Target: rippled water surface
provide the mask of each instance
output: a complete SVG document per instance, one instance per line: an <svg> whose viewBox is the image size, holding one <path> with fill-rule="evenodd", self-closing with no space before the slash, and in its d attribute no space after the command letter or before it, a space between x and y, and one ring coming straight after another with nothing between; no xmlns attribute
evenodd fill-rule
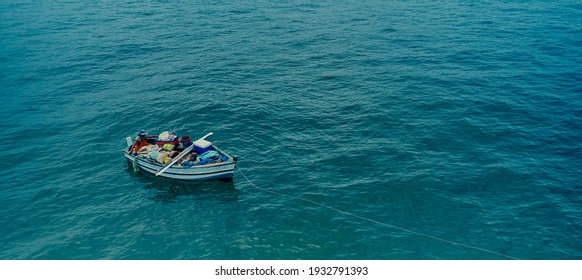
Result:
<svg viewBox="0 0 582 280"><path fill-rule="evenodd" d="M0 2L0 91L2 98L0 130L5 140L0 159L0 259L505 259L501 255L444 242L416 232L522 259L582 259L582 5L577 1L497 1L461 3L454 1L293 1L284 5L263 1L193 1L68 3L4 1ZM121 154L125 139L142 128L156 134L168 129L197 138L212 130L212 142L240 158L233 182L182 183L133 172Z"/></svg>

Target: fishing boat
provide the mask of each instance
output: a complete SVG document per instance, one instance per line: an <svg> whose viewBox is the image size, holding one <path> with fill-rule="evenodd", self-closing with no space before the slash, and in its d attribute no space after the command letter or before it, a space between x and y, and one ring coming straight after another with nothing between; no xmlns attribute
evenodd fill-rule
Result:
<svg viewBox="0 0 582 280"><path fill-rule="evenodd" d="M132 165L135 171L143 170L156 176L180 180L194 181L205 180L212 180L231 181L233 177L237 161L237 157L230 155L204 139L212 135L212 132L193 142L187 141L183 141L186 137L160 140L157 136L147 136L148 147L154 147L153 149L159 149L166 148L168 144L176 147L175 153L178 153L168 163L160 162L147 153L137 153L134 149L135 142L133 142L131 137L126 137L127 147L124 151L124 156ZM197 161L183 161L189 158L197 158Z"/></svg>

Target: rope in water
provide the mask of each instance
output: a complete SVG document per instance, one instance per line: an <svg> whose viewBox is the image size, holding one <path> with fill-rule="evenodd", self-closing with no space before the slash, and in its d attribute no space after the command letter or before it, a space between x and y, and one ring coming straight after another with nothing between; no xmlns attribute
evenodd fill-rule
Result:
<svg viewBox="0 0 582 280"><path fill-rule="evenodd" d="M400 227L389 224L372 219L364 217L351 213L326 205L315 201L291 195L280 193L275 191L262 188L253 183L244 173L242 169L237 165L238 170L248 183L259 190L281 196L287 197L292 199L304 201L312 204L320 206L339 213L344 215L349 216L374 223L379 225L409 233L421 236L457 246L480 251L500 256L506 258L515 260L519 260L521 259L498 252L479 247L452 241L431 235Z"/></svg>

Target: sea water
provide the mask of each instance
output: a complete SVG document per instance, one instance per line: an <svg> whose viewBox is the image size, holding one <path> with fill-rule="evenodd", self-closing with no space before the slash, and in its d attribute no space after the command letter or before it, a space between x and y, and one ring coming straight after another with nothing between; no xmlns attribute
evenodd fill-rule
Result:
<svg viewBox="0 0 582 280"><path fill-rule="evenodd" d="M4 141L0 161L0 259L505 259L504 255L524 259L582 259L582 6L579 1L484 1L291 1L283 4L270 1L101 1L97 3L6 1L0 2L0 130ZM133 137L143 128L154 134L172 130L195 139L213 131L210 142L240 158L233 182L179 182L136 172L122 155L126 137ZM446 242L436 238L497 252L501 255Z"/></svg>

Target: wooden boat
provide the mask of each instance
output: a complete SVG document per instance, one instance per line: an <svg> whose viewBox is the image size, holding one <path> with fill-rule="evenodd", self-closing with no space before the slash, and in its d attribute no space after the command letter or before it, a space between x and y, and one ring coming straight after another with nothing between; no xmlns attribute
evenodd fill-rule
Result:
<svg viewBox="0 0 582 280"><path fill-rule="evenodd" d="M237 158L213 145L211 149L219 153L222 159L227 159L219 162L212 162L201 165L189 166L184 166L177 163L180 158L190 152L194 153L193 149L195 145L193 144L186 149L170 163L166 164L162 164L151 158L137 155L131 152L133 144L130 137L126 138L128 146L124 151L124 155L129 162L132 163L135 170L142 170L157 176L173 179L193 181L202 180L212 180L216 179L224 181L228 181L232 180L237 161ZM213 133L209 133L205 137L201 138L202 140Z"/></svg>

